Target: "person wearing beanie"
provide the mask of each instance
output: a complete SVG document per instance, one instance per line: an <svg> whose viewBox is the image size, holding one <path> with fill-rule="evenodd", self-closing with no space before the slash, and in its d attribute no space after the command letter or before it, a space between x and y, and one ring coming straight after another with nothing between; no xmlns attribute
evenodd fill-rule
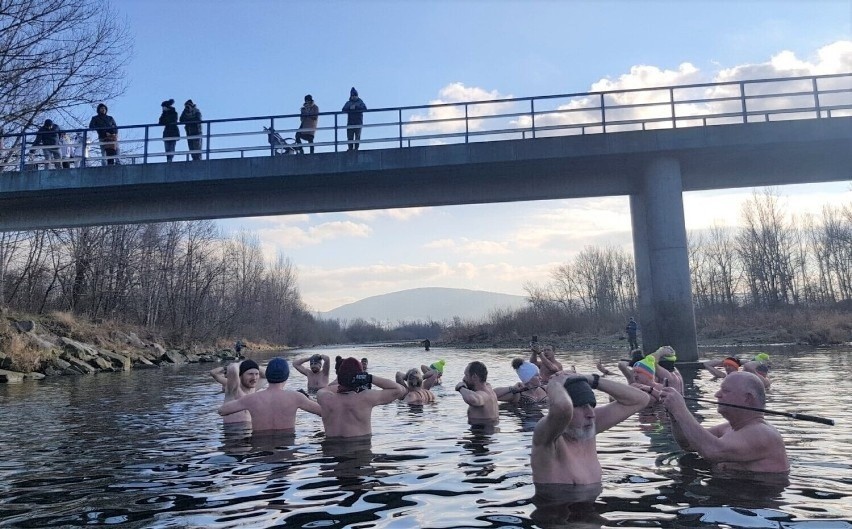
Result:
<svg viewBox="0 0 852 529"><path fill-rule="evenodd" d="M97 114L91 118L88 128L96 131L102 154L102 165L115 165L118 153L118 132L117 125L113 117L108 115L108 107L103 102L97 105Z"/></svg>
<svg viewBox="0 0 852 529"><path fill-rule="evenodd" d="M172 162L174 157L174 153L178 139L180 135L178 125L178 115L174 106L174 98L161 102L162 111L159 120L159 124L164 126L163 134L164 142L164 150L166 154L167 162Z"/></svg>
<svg viewBox="0 0 852 529"><path fill-rule="evenodd" d="M257 384L262 375L261 370L257 363L251 359L240 362L234 362L227 366L215 368L210 371L212 378L221 384L225 395L223 402L227 403L255 392ZM223 417L225 423L251 423L251 417L247 411L227 415Z"/></svg>
<svg viewBox="0 0 852 529"><path fill-rule="evenodd" d="M752 373L758 376L764 384L765 389L769 389L771 385L771 381L768 376L770 368L769 361L770 356L766 353L759 353L755 355L754 359L743 364L742 369L744 371Z"/></svg>
<svg viewBox="0 0 852 529"><path fill-rule="evenodd" d="M179 118L179 122L185 125L185 130L187 137L187 144L193 161L202 160L202 141L201 137L202 133L202 115L200 110L190 98L184 103L184 108Z"/></svg>
<svg viewBox="0 0 852 529"><path fill-rule="evenodd" d="M730 356L720 360L712 360L703 362L703 367L712 374L714 378L722 379L731 373L738 372L743 363L738 358Z"/></svg>
<svg viewBox="0 0 852 529"><path fill-rule="evenodd" d="M396 382L405 388L406 392L401 398L406 404L417 405L421 405L427 403L431 403L435 401L435 394L428 389L424 388L423 384L424 380L421 371L416 368L412 368L405 372L397 372L395 378Z"/></svg>
<svg viewBox="0 0 852 529"><path fill-rule="evenodd" d="M655 378L658 383L674 387L679 391L683 391L684 385L682 376L675 365L677 358L675 351L671 346L662 346L655 351L652 355L656 362Z"/></svg>
<svg viewBox="0 0 852 529"><path fill-rule="evenodd" d="M477 361L473 361L466 366L462 380L455 386L455 390L459 392L468 407L467 415L469 424L473 426L484 426L488 427L496 425L499 421L498 406L498 400L495 391L487 381L488 370L484 363Z"/></svg>
<svg viewBox="0 0 852 529"><path fill-rule="evenodd" d="M307 378L307 385L308 391L313 392L328 386L331 363L329 357L325 355L315 354L313 355L300 358L294 361L293 366L296 370ZM307 361L309 365L308 369L304 365Z"/></svg>
<svg viewBox="0 0 852 529"><path fill-rule="evenodd" d="M440 359L426 367L425 363L421 365L421 370L424 382L423 385L425 389L430 389L435 386L442 384L442 375L447 361Z"/></svg>
<svg viewBox="0 0 852 529"><path fill-rule="evenodd" d="M300 110L300 128L296 133L295 138L296 144L301 144L303 139L310 144L310 153L314 154L314 148L313 144L318 124L318 119L319 109L310 94L304 96L304 103ZM298 153L303 154L304 152L301 147L296 147Z"/></svg>
<svg viewBox="0 0 852 529"><path fill-rule="evenodd" d="M350 91L350 97L343 106L342 111L347 113L347 151L358 151L359 145L363 123L363 112L368 109L362 99L360 98L356 89L353 86Z"/></svg>
<svg viewBox="0 0 852 529"><path fill-rule="evenodd" d="M648 394L628 385L601 378L597 373L589 375L561 372L551 377L547 385L548 413L535 427L532 439L531 462L533 482L536 487L552 484L587 485L601 483L602 471L596 449L596 435L611 428L646 406L650 400ZM597 409L594 389L608 394L611 401Z"/></svg>
<svg viewBox="0 0 852 529"><path fill-rule="evenodd" d="M522 406L547 403L547 394L544 388L541 380L539 368L534 364L521 358L515 358L512 362L512 366L519 378L520 382L513 386L495 388L494 391L500 401L507 402Z"/></svg>
<svg viewBox="0 0 852 529"><path fill-rule="evenodd" d="M224 404L219 408L218 413L224 417L245 411L249 413L251 417L253 432L265 431L294 432L296 414L299 409L319 416L321 412L318 404L300 392L284 390L290 371L288 362L282 358L273 358L267 365L265 370L268 387L264 390L253 393Z"/></svg>
<svg viewBox="0 0 852 529"><path fill-rule="evenodd" d="M339 365L337 384L330 385L317 392L317 401L322 411L322 417L326 439L365 437L372 434L371 415L373 407L391 403L405 395L406 389L394 381L364 372L360 361L356 358L350 357L343 360ZM368 385L373 385L380 389L369 389Z"/></svg>

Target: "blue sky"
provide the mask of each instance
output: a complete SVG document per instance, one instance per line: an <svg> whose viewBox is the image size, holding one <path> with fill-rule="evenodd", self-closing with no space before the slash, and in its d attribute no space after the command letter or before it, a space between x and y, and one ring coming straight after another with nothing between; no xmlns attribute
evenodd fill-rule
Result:
<svg viewBox="0 0 852 529"><path fill-rule="evenodd" d="M163 99L194 100L206 119L296 113L308 92L323 111L339 110L353 85L370 108L427 104L431 102L530 96L629 86L705 82L758 73L762 77L852 70L852 0L679 2L671 1L353 1L321 2L182 0L129 0L113 3L135 37L135 50L127 72L127 93L110 103L110 112L121 125L156 122ZM552 268L571 259L587 244L631 247L628 197L313 215L219 221L224 230L248 229L257 233L270 257L282 252L298 267L303 300L315 310L325 310L372 295L425 286L469 288L523 295L524 282L546 282ZM687 227L698 229L717 223L734 224L750 189L685 195ZM823 203L852 204L852 189L849 183L778 188L790 213L818 212Z"/></svg>

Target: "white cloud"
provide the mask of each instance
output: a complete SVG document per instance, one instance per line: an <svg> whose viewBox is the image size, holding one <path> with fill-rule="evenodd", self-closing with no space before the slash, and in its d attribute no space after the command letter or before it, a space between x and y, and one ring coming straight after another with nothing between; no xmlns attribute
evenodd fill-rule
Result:
<svg viewBox="0 0 852 529"><path fill-rule="evenodd" d="M488 256L506 254L511 253L510 247L510 243L507 241L474 240L466 238L461 238L457 239L441 239L428 242L422 246L424 249L433 250L441 250L469 256Z"/></svg>
<svg viewBox="0 0 852 529"><path fill-rule="evenodd" d="M459 134L465 132L465 103L473 101L490 101L501 99L511 98L511 95L500 94L497 90L490 91L477 87L466 87L463 83L455 82L442 88L439 92L439 97L429 102L430 105L450 105L430 107L425 113L415 113L408 117L409 122L404 126L404 135L409 136L416 136L450 134ZM513 112L517 104L510 102L505 103L487 103L467 106L467 118L481 118ZM487 119L473 119L468 122L468 130L473 132L487 128L491 128Z"/></svg>
<svg viewBox="0 0 852 529"><path fill-rule="evenodd" d="M388 218L399 221L404 221L421 216L431 208L427 207L414 207L412 208L406 208L362 211L348 212L347 215L353 218L364 221L371 221L382 218Z"/></svg>
<svg viewBox="0 0 852 529"><path fill-rule="evenodd" d="M367 238L373 230L365 224L348 221L333 221L304 228L286 225L278 227L257 230L259 237L266 242L276 246L291 249L320 244L327 241L346 237Z"/></svg>

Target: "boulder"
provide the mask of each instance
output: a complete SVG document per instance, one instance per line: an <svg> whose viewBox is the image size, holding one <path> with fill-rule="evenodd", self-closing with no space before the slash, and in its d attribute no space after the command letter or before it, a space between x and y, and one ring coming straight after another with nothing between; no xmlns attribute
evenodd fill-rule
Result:
<svg viewBox="0 0 852 529"><path fill-rule="evenodd" d="M40 349L46 351L51 351L56 348L56 344L34 333L30 332L31 333L27 333L29 339L31 343Z"/></svg>
<svg viewBox="0 0 852 529"><path fill-rule="evenodd" d="M164 362L168 362L174 364L182 364L187 362L187 358L178 350L169 350L164 353L159 359Z"/></svg>
<svg viewBox="0 0 852 529"><path fill-rule="evenodd" d="M189 363L199 363L200 361L200 357L194 353L189 352L185 352L184 355Z"/></svg>
<svg viewBox="0 0 852 529"><path fill-rule="evenodd" d="M28 372L24 374L24 378L30 380L41 380L45 378L45 375L41 373L37 372Z"/></svg>
<svg viewBox="0 0 852 529"><path fill-rule="evenodd" d="M131 332L127 336L128 344L138 348L143 348L147 346L136 334Z"/></svg>
<svg viewBox="0 0 852 529"><path fill-rule="evenodd" d="M99 352L101 356L106 358L110 360L113 367L119 370L124 371L130 371L131 367L131 359L127 356L111 351L102 349Z"/></svg>
<svg viewBox="0 0 852 529"><path fill-rule="evenodd" d="M134 368L139 369L149 369L158 368L158 366L143 356L138 355L136 359L133 364Z"/></svg>
<svg viewBox="0 0 852 529"><path fill-rule="evenodd" d="M51 363L54 368L59 371L64 372L71 368L71 364L60 358L56 357L51 359Z"/></svg>
<svg viewBox="0 0 852 529"><path fill-rule="evenodd" d="M166 349L161 345L157 343L153 343L152 345L151 343L151 348L156 352L157 356L161 356L166 353Z"/></svg>
<svg viewBox="0 0 852 529"><path fill-rule="evenodd" d="M97 349L93 346L79 342L66 337L63 337L59 340L64 352L62 356L67 360L69 356L74 357L85 362L93 361L98 355Z"/></svg>
<svg viewBox="0 0 852 529"><path fill-rule="evenodd" d="M99 356L91 360L89 364L94 364L97 368L103 371L114 371L112 363L108 360Z"/></svg>
<svg viewBox="0 0 852 529"><path fill-rule="evenodd" d="M33 332L36 327L36 323L31 320L24 320L20 321L16 321L12 323L13 327L22 333L26 333Z"/></svg>
<svg viewBox="0 0 852 529"><path fill-rule="evenodd" d="M87 363L73 356L68 355L63 358L70 363L72 371L76 370L82 374L94 374L96 371L96 369Z"/></svg>
<svg viewBox="0 0 852 529"><path fill-rule="evenodd" d="M23 382L25 374L19 372L4 370L0 370L0 383L19 383Z"/></svg>

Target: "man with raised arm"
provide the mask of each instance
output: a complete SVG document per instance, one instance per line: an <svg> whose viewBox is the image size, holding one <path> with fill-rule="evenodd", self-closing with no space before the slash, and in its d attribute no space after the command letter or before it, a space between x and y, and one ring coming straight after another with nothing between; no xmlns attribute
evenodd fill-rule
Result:
<svg viewBox="0 0 852 529"><path fill-rule="evenodd" d="M391 403L405 394L405 388L393 381L364 372L358 359L350 357L342 361L338 370L337 385L327 387L318 391L317 400L322 410L322 415L326 438L346 438L365 437L371 435L371 413L375 406ZM370 384L374 385L381 390L369 389Z"/></svg>
<svg viewBox="0 0 852 529"><path fill-rule="evenodd" d="M696 452L702 457L713 464L714 470L723 471L745 471L763 473L773 473L788 472L789 465L783 440L779 432L765 421L763 412L718 405L718 412L728 421L709 428L701 426L686 406L682 395L670 387L662 389L661 400L672 416L672 431L677 442L684 450ZM731 372L725 377L715 397L719 403L731 404L761 409L765 407L765 394L764 385L757 375L745 372Z"/></svg>
<svg viewBox="0 0 852 529"><path fill-rule="evenodd" d="M555 348L551 345L546 345L540 348L536 342L532 349L529 362L536 365L539 369L542 382L546 384L551 376L563 370L562 364L555 358Z"/></svg>
<svg viewBox="0 0 852 529"><path fill-rule="evenodd" d="M247 410L251 417L253 432L266 431L284 431L291 432L295 430L295 418L298 408L320 416L321 410L318 404L303 394L295 391L286 391L284 387L289 376L289 366L286 360L282 358L273 358L266 367L266 378L269 386L264 390L250 394L223 404L218 411L220 415L225 416Z"/></svg>
<svg viewBox="0 0 852 529"><path fill-rule="evenodd" d="M455 390L459 392L464 400L468 405L468 423L472 425L493 425L499 421L497 396L491 386L487 382L487 367L481 362L475 361L468 364L464 372L463 380L456 385Z"/></svg>
<svg viewBox="0 0 852 529"><path fill-rule="evenodd" d="M596 435L611 428L647 405L649 396L641 390L594 375L585 375L563 372L553 376L547 386L549 413L535 426L531 454L531 462L533 481L535 485L554 484L585 485L601 482L602 472L596 449ZM593 389L597 389L609 395L614 401L597 408Z"/></svg>
<svg viewBox="0 0 852 529"><path fill-rule="evenodd" d="M406 388L407 393L401 398L405 403L416 405L435 402L435 396L430 390L425 388L423 377L420 370L416 368L412 368L405 373L401 372L397 372L395 378L396 382Z"/></svg>
<svg viewBox="0 0 852 529"><path fill-rule="evenodd" d="M309 357L305 357L298 359L293 363L293 367L307 378L307 386L309 391L317 391L329 385L330 358L326 355L315 354ZM309 362L309 367L307 370L303 364Z"/></svg>

